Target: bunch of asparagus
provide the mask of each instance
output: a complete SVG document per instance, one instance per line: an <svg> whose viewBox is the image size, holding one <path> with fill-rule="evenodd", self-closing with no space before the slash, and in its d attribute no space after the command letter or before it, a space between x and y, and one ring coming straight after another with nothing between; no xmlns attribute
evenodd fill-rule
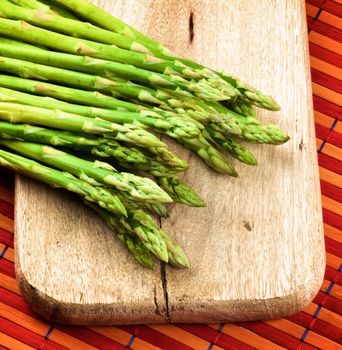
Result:
<svg viewBox="0 0 342 350"><path fill-rule="evenodd" d="M201 207L206 204L192 188L176 175L188 169L189 164L171 151L157 136L161 134L173 138L198 155L211 168L219 173L237 176L237 172L226 156L227 154L249 165L257 165L255 157L240 141L280 145L290 138L275 125L259 123L254 106L274 111L279 109L278 104L269 96L231 76L203 66L191 60L179 57L162 45L85 0L0 0L0 146L0 164L56 187L61 187L77 194L105 220L141 264L149 268L153 267L152 255L177 267L189 267L189 262L183 251L153 220L148 212L167 217L166 203L173 201L187 205Z"/></svg>

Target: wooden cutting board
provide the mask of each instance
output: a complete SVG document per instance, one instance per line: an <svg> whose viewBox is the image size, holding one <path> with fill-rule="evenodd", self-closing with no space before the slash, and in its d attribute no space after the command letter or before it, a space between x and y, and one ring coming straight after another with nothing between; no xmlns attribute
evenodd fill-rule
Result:
<svg viewBox="0 0 342 350"><path fill-rule="evenodd" d="M194 156L180 147L172 145L175 150L192 164L192 168L183 175L184 179L195 187L208 203L208 208L199 209L176 205L170 208L170 218L162 221L162 227L183 246L193 265L186 271L157 265L152 272L137 265L112 232L95 215L72 196L59 190L54 190L22 177L16 179L16 273L22 293L34 310L52 321L75 324L107 324L181 322L207 322L249 320L280 317L294 313L303 308L314 296L321 284L325 265L318 170L316 154L304 2L299 0L280 1L260 0L227 1L223 0L104 0L97 3L118 17L166 44L177 53L193 58L209 66L226 71L273 95L283 108L277 113L258 111L261 120L278 124L290 134L291 140L283 146L251 146L260 163L258 167L250 167L233 161L241 176L237 179L218 175L208 169Z"/></svg>

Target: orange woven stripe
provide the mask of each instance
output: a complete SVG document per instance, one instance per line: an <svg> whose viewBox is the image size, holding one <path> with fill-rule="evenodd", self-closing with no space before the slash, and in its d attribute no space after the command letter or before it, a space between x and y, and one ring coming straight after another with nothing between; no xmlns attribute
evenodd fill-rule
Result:
<svg viewBox="0 0 342 350"><path fill-rule="evenodd" d="M116 327L111 327L107 326L109 327L88 327L91 329L96 332L109 338L123 345L127 345L131 339L132 335ZM130 349L143 350L161 350L160 348L153 345L136 337L133 343L130 347Z"/></svg>
<svg viewBox="0 0 342 350"><path fill-rule="evenodd" d="M319 167L320 179L330 183L331 184L341 188L342 186L342 175L337 174L329 170L322 167Z"/></svg>
<svg viewBox="0 0 342 350"><path fill-rule="evenodd" d="M55 328L52 332L49 338L50 339L58 344L71 349L84 350L96 350L98 349L86 343L67 334L66 334L59 330Z"/></svg>
<svg viewBox="0 0 342 350"><path fill-rule="evenodd" d="M0 273L0 286L10 291L20 295L20 293L19 288L15 279L7 275Z"/></svg>
<svg viewBox="0 0 342 350"><path fill-rule="evenodd" d="M338 229L325 223L324 224L324 234L328 237L341 243L342 243L342 238L341 231Z"/></svg>
<svg viewBox="0 0 342 350"><path fill-rule="evenodd" d="M342 43L339 43L339 42L329 38L316 32L312 31L309 34L309 41L320 46L336 53L337 54L342 55Z"/></svg>
<svg viewBox="0 0 342 350"><path fill-rule="evenodd" d="M342 212L342 203L338 202L337 201L323 195L321 196L322 200L322 205L324 208L329 210L337 214L341 214Z"/></svg>
<svg viewBox="0 0 342 350"><path fill-rule="evenodd" d="M14 262L14 252L13 248L9 247L8 247L6 251L6 252L3 257L12 262ZM5 245L1 243L0 244L0 253L5 247Z"/></svg>
<svg viewBox="0 0 342 350"><path fill-rule="evenodd" d="M30 316L0 302L0 315L5 318L40 335L44 337L50 327L50 325Z"/></svg>
<svg viewBox="0 0 342 350"><path fill-rule="evenodd" d="M320 97L337 105L338 105L341 103L342 99L342 95L328 88L322 86L316 83L312 82L312 86L313 94Z"/></svg>
<svg viewBox="0 0 342 350"><path fill-rule="evenodd" d="M319 20L330 25L335 27L339 29L342 29L342 18L334 15L326 11L324 11L320 14L319 19Z"/></svg>
<svg viewBox="0 0 342 350"><path fill-rule="evenodd" d="M334 118L331 117L325 114L321 113L317 111L314 111L315 122L318 124L328 128L330 128L334 122ZM341 122L337 122L334 128L335 133L336 132L338 132L342 134L342 124Z"/></svg>
<svg viewBox="0 0 342 350"><path fill-rule="evenodd" d="M13 192L9 190L6 188L0 186L0 199L10 203L13 204L14 204L14 196Z"/></svg>
<svg viewBox="0 0 342 350"><path fill-rule="evenodd" d="M323 308L322 307L316 317L319 319L324 321L330 324L335 326L339 324L342 324L342 317L339 315L327 309ZM318 305L314 303L310 303L303 311L313 316L315 313L317 309Z"/></svg>
<svg viewBox="0 0 342 350"><path fill-rule="evenodd" d="M341 18L330 13L326 11L322 11L319 16L319 21L326 23L339 29L342 29L342 18ZM314 17L318 14L319 8L315 6L308 4L306 4L306 14L309 16Z"/></svg>
<svg viewBox="0 0 342 350"><path fill-rule="evenodd" d="M0 344L5 347L12 350L35 350L34 348L23 343L13 338L12 338L5 334L1 332L0 333Z"/></svg>
<svg viewBox="0 0 342 350"><path fill-rule="evenodd" d="M326 143L321 151L321 153L328 155L338 160L342 161L342 153L340 148L328 143ZM320 148L323 141L319 139L316 139L317 150L318 149ZM338 174L334 173L332 173L338 176L339 176Z"/></svg>
<svg viewBox="0 0 342 350"><path fill-rule="evenodd" d="M194 348L200 350L207 350L210 345L210 342L209 342L173 325L149 325L150 328L154 329L159 332L170 337L179 341L186 345Z"/></svg>
<svg viewBox="0 0 342 350"><path fill-rule="evenodd" d="M1 228L13 233L14 231L14 221L6 216L5 216L0 213L0 228Z"/></svg>
<svg viewBox="0 0 342 350"><path fill-rule="evenodd" d="M326 256L327 264L332 267L338 270L341 263L342 262L340 258L330 253L326 252Z"/></svg>
<svg viewBox="0 0 342 350"><path fill-rule="evenodd" d="M279 319L277 320L263 321L266 323L277 329L282 331L299 339L302 337L305 328L285 319ZM335 342L316 333L310 331L305 339L305 342L312 345L317 347L317 348L325 350L326 349L334 350L339 348L339 345Z"/></svg>
<svg viewBox="0 0 342 350"><path fill-rule="evenodd" d="M340 161L342 161L342 155L341 148L338 147L328 143L326 143L322 151L322 153L329 155L329 156L334 158Z"/></svg>
<svg viewBox="0 0 342 350"><path fill-rule="evenodd" d="M338 67L333 65L313 56L312 55L310 59L311 67L312 68L334 77L340 80L342 80L342 69Z"/></svg>
<svg viewBox="0 0 342 350"><path fill-rule="evenodd" d="M335 283L333 287L329 293L329 295L330 295L339 299L342 299L342 286L339 285ZM328 280L324 280L320 289L322 290L320 291L326 292L329 287L331 283L332 282Z"/></svg>
<svg viewBox="0 0 342 350"><path fill-rule="evenodd" d="M42 336L45 336L51 325L33 317L15 309L0 302L0 315L5 318L22 326ZM57 329L54 329L51 334L49 338L50 339L58 344L66 347L71 349L86 350L96 350L96 348L88 344L73 337L62 332Z"/></svg>
<svg viewBox="0 0 342 350"><path fill-rule="evenodd" d="M312 5L308 4L306 4L306 13L308 16L315 17L317 13L319 10L318 8Z"/></svg>
<svg viewBox="0 0 342 350"><path fill-rule="evenodd" d="M235 338L249 345L253 346L257 349L264 350L284 350L284 348L274 343L269 340L262 337L234 324L225 324L222 330L222 333L226 334Z"/></svg>

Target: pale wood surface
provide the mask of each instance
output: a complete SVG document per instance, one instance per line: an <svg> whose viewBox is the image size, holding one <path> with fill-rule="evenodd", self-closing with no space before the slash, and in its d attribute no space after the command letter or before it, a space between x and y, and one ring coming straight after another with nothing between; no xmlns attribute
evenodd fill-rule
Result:
<svg viewBox="0 0 342 350"><path fill-rule="evenodd" d="M252 0L241 1L211 0L140 0L109 1L99 0L99 4L115 15L163 42L180 54L196 59L209 66L229 72L274 95L283 108L279 113L259 112L262 120L277 123L290 133L291 141L280 147L262 146L252 147L260 163L257 168L235 163L240 175L239 180L217 175L205 167L196 157L176 146L177 151L190 160L193 166L183 177L203 195L209 208L197 209L177 205L172 208L170 219L162 221L162 226L181 243L193 264L189 270L176 270L168 267L165 273L157 265L153 272L147 271L135 264L112 233L94 215L71 196L45 187L21 177L17 179L16 196L16 269L22 291L34 309L51 319L69 323L208 322L271 318L291 314L304 307L316 293L322 281L324 269L324 251L318 171L315 148L304 2L297 0L286 1ZM189 34L189 20L192 13L194 27L192 43Z"/></svg>

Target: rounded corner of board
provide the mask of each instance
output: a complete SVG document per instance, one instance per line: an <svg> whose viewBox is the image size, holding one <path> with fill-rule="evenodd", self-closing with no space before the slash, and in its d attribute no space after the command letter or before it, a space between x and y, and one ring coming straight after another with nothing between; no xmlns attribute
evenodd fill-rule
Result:
<svg viewBox="0 0 342 350"><path fill-rule="evenodd" d="M66 323L63 316L64 312L62 311L64 307L64 303L56 300L52 297L39 290L37 287L32 284L20 270L16 269L16 277L21 294L25 301L32 310L47 320L56 322L61 323Z"/></svg>

